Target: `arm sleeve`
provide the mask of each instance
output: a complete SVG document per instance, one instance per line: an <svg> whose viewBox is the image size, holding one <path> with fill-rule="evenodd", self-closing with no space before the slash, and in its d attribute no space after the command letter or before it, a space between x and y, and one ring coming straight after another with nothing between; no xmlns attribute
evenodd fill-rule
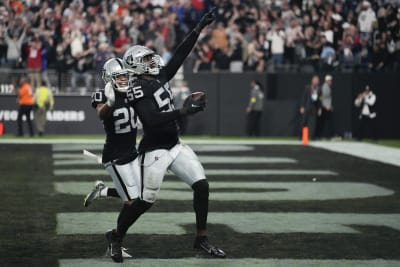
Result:
<svg viewBox="0 0 400 267"><path fill-rule="evenodd" d="M168 81L173 78L173 77L176 73L194 46L199 36L200 35L193 30L192 30L190 34L182 41L171 58L167 64L165 68L167 76Z"/></svg>
<svg viewBox="0 0 400 267"><path fill-rule="evenodd" d="M141 121L144 125L152 127L161 124L176 120L180 117L180 113L179 110L170 111L166 112L159 112L156 107L154 103L151 99L147 98L144 98L137 102L136 103L134 108L138 115Z"/></svg>

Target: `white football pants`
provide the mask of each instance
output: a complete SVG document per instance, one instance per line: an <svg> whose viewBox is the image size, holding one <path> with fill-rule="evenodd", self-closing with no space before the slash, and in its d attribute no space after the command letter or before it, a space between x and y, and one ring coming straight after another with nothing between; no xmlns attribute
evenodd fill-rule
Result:
<svg viewBox="0 0 400 267"><path fill-rule="evenodd" d="M206 179L204 170L197 156L189 146L185 144L179 143L169 150L164 149L154 150L140 155L139 160L141 164L141 180L138 185L141 199L151 203L155 202L157 195L159 191L165 175L168 169L178 177L178 178L190 186L199 180Z"/></svg>

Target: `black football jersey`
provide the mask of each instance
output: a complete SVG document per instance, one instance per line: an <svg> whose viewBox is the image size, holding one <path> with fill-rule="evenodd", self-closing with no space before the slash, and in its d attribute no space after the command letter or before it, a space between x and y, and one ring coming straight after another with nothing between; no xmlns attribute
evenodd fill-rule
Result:
<svg viewBox="0 0 400 267"><path fill-rule="evenodd" d="M122 164L131 160L137 156L136 144L137 128L138 120L133 108L129 104L125 95L117 92L115 94L115 103L113 107L112 114L103 121L104 129L106 133L106 138L103 150L103 163L115 160ZM107 100L103 90L99 90L92 94L92 105L95 109L99 103L105 103Z"/></svg>
<svg viewBox="0 0 400 267"><path fill-rule="evenodd" d="M143 152L161 148L165 149L169 149L178 143L178 126L176 120L179 116L179 111L175 109L173 102L173 96L164 72L161 70L160 74L154 77L156 78L149 80L140 77L134 82L127 94L127 97L137 113L143 125L143 136L139 146L139 151Z"/></svg>
<svg viewBox="0 0 400 267"><path fill-rule="evenodd" d="M193 30L177 48L174 54L165 67L160 70L160 74L155 76L140 76L131 84L126 96L138 115L143 125L143 136L139 146L139 152L143 152L158 149L170 149L179 142L177 119L180 117L179 110L175 110L172 93L168 82L172 79L194 46L198 38L198 34Z"/></svg>

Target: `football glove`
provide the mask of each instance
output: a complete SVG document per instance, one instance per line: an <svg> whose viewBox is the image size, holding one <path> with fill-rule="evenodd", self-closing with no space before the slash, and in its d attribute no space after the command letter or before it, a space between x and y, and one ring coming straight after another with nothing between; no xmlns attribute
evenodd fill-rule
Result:
<svg viewBox="0 0 400 267"><path fill-rule="evenodd" d="M195 29L196 32L199 33L208 25L212 23L215 19L216 17L214 13L216 9L216 7L213 7L210 11L203 15L203 16L200 20Z"/></svg>
<svg viewBox="0 0 400 267"><path fill-rule="evenodd" d="M181 109L180 110L180 114L184 116L187 115L192 115L198 112L203 111L206 105L206 100L205 98L197 100L193 99L192 95L189 95L185 100Z"/></svg>
<svg viewBox="0 0 400 267"><path fill-rule="evenodd" d="M110 107L114 106L115 102L115 93L113 88L111 84L112 83L107 83L105 87L105 95L107 99L106 104L107 105Z"/></svg>

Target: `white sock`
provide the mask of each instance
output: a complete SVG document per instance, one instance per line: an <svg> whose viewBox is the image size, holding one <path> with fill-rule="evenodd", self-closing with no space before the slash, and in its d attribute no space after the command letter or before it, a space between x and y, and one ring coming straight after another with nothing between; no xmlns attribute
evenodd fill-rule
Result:
<svg viewBox="0 0 400 267"><path fill-rule="evenodd" d="M100 195L99 193L100 197L107 197L108 189L108 187L103 188L101 191L100 189Z"/></svg>

